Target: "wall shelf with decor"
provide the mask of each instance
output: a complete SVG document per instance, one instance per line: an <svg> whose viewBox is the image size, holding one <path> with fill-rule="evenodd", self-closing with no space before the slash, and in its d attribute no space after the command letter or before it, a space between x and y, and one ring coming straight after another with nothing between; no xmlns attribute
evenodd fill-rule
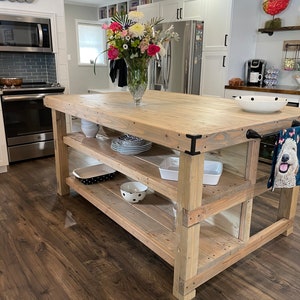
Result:
<svg viewBox="0 0 300 300"><path fill-rule="evenodd" d="M258 31L262 33L266 33L270 36L273 35L274 32L283 31L289 31L300 30L300 26L285 26L287 27L282 27L274 29L268 28L269 29L263 28L258 29Z"/></svg>
<svg viewBox="0 0 300 300"><path fill-rule="evenodd" d="M111 18L116 12L127 12L137 10L137 6L152 3L152 0L131 0L129 1L125 1L105 6L103 6L99 7L99 13L98 18L101 19Z"/></svg>

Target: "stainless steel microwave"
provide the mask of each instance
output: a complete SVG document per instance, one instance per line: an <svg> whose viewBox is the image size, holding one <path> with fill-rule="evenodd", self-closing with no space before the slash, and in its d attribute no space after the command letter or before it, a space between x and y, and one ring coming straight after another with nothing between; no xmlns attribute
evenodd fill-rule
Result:
<svg viewBox="0 0 300 300"><path fill-rule="evenodd" d="M50 19L33 17L27 16L19 16L0 14L0 51L27 52L52 52L51 24Z"/></svg>

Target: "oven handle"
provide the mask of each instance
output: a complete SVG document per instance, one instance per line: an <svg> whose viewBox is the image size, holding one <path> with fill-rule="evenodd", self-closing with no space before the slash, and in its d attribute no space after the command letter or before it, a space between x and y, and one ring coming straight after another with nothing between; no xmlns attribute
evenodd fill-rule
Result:
<svg viewBox="0 0 300 300"><path fill-rule="evenodd" d="M2 96L2 101L5 102L23 101L39 100L43 100L43 98L47 95L45 94L28 94L24 95L24 94L22 95L8 95Z"/></svg>

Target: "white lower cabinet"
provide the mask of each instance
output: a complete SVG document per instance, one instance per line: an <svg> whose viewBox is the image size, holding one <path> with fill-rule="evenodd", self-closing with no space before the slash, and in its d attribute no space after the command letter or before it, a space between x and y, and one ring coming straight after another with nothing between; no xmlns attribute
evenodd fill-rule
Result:
<svg viewBox="0 0 300 300"><path fill-rule="evenodd" d="M223 97L224 93L224 86L225 80L227 73L227 52L217 51L215 52L203 52L202 57L202 62L201 81L200 92L202 96L212 96Z"/></svg>
<svg viewBox="0 0 300 300"><path fill-rule="evenodd" d="M1 100L0 102L0 173L2 173L7 171L8 161L7 146L6 141L6 137L5 133L4 126L3 118Z"/></svg>

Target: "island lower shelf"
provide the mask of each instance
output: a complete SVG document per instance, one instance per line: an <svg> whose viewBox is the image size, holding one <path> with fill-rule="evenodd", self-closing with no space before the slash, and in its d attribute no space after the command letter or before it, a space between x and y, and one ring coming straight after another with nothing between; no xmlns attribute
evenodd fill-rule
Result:
<svg viewBox="0 0 300 300"><path fill-rule="evenodd" d="M122 199L119 189L120 184L126 180L125 176L117 175L115 179L97 184L89 185L85 185L75 178L71 177L66 178L66 182L69 186L122 227L152 250L154 252L171 265L174 266L175 254L177 243L177 239L175 231L175 223L174 206L172 202L160 196L155 193L147 195L144 200L138 203L134 204L129 203ZM207 268L208 262L212 267L215 262L221 261L243 246L243 242L227 233L215 226L205 222L201 222L201 239L199 255L199 269Z"/></svg>
<svg viewBox="0 0 300 300"><path fill-rule="evenodd" d="M129 203L122 199L119 189L120 184L128 179L122 175L118 175L113 180L91 185L85 185L73 176L66 178L66 182L70 187L140 241L169 264L174 266L178 242L178 238L176 234L176 221L173 208L175 207L172 202L156 194L148 194L144 200L138 203L134 204ZM205 282L214 276L242 258L260 247L288 229L291 225L293 221L283 218L274 223L251 236L248 241L242 241L227 233L218 227L204 221L201 224L198 263L198 273L185 286L186 291L191 291L197 286Z"/></svg>

